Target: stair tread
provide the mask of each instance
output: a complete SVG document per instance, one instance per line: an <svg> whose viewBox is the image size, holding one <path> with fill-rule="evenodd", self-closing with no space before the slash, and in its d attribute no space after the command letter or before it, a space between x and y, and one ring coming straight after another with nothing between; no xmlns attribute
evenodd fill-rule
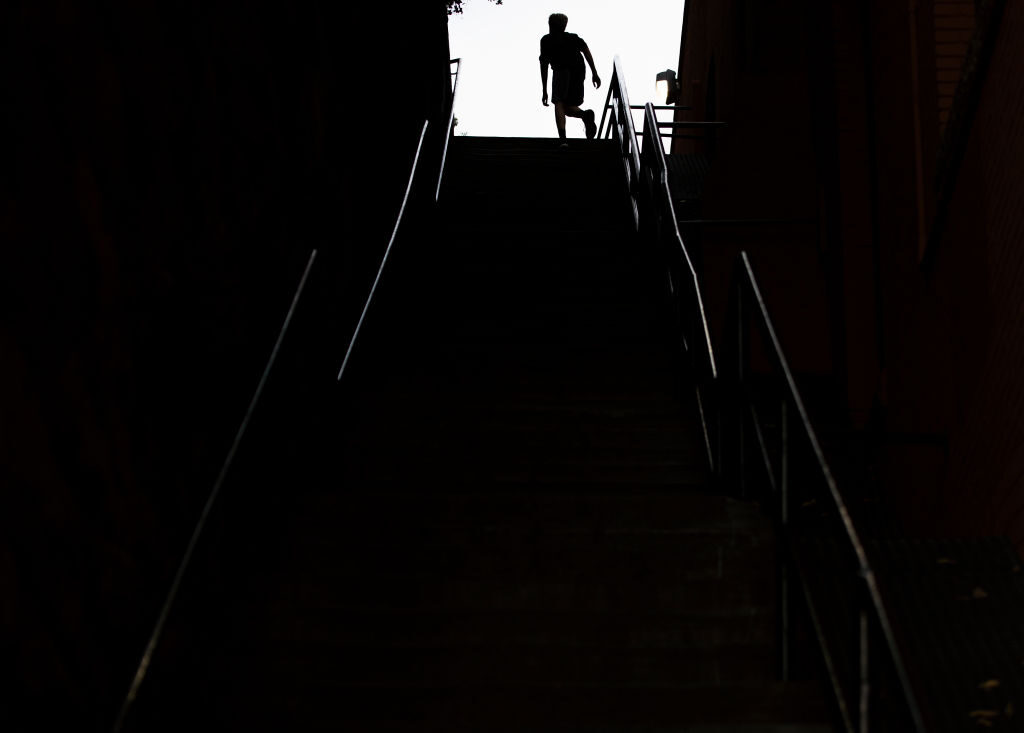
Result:
<svg viewBox="0 0 1024 733"><path fill-rule="evenodd" d="M253 721L260 730L290 724L300 717L308 728L337 729L339 721L347 721L363 730L439 730L565 731L566 727L593 733L619 731L719 733L705 726L741 726L742 733L775 733L772 729L752 726L794 726L777 730L783 733L827 730L828 715L818 684L780 683L701 685L685 688L595 686L587 688L566 687L554 689L539 686L462 688L455 685L415 689L362 687L353 692L342 686L322 683L300 689L250 688L250 704L239 710L229 694L217 700L222 711L212 713L215 721L220 713L232 722Z"/></svg>
<svg viewBox="0 0 1024 733"><path fill-rule="evenodd" d="M582 610L560 613L547 610L520 612L494 611L471 611L455 614L402 609L364 611L309 606L300 617L292 617L289 623L275 625L271 632L276 639L340 645L438 649L460 647L485 647L496 644L515 647L542 647L554 649L605 647L609 649L674 651L696 649L710 650L721 644L737 648L744 646L772 645L774 640L774 609L752 607L714 613L656 613L641 609L632 613L605 613ZM286 599L279 599L280 608L270 607L268 617L282 619L289 610Z"/></svg>
<svg viewBox="0 0 1024 733"><path fill-rule="evenodd" d="M385 492L379 490L360 492L349 489L303 495L302 502L318 513L328 511L343 512L355 509L372 512L402 506L419 517L465 518L472 522L502 520L518 523L525 519L550 522L549 526L562 526L567 523L573 526L602 527L643 521L645 527L654 528L663 523L679 526L732 526L738 522L761 523L767 521L757 503L740 501L711 492L672 491L655 493L640 493L627 490L604 492L594 489L577 493L558 493L549 487L537 492L527 492L525 487L515 491L498 491L427 494L408 488Z"/></svg>

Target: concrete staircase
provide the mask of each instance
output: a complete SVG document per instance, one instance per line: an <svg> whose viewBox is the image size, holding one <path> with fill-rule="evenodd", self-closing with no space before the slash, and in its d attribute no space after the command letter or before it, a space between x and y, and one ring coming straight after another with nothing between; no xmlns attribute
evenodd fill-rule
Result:
<svg viewBox="0 0 1024 733"><path fill-rule="evenodd" d="M604 141L573 140L567 152L550 140L455 138L440 213L401 238L346 380L311 404L309 418L280 425L279 439L288 447L255 451L220 511L127 728L138 731L195 729L413 731L665 731L699 733L823 733L831 730L823 689L817 682L776 682L775 616L775 544L771 525L756 506L717 495L709 481L703 433L676 352L657 259L635 236L615 148Z"/></svg>

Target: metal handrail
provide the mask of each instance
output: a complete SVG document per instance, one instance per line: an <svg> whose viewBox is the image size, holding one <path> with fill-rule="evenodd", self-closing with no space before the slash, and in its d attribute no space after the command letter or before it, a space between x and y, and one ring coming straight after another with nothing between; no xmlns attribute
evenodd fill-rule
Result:
<svg viewBox="0 0 1024 733"><path fill-rule="evenodd" d="M693 107L682 105L654 105L651 103L653 107L656 111L678 110L687 111L692 111ZM645 109L646 105L632 105L630 109L641 110Z"/></svg>
<svg viewBox="0 0 1024 733"><path fill-rule="evenodd" d="M746 331L749 326L747 296L751 298L751 309L765 337L764 341L784 384L782 397L777 460L773 462L766 438L766 431L752 402L742 407L736 424L740 490L745 491L746 469L745 426L748 412L754 430L757 446L777 507L776 515L786 538L791 536L791 501L789 479L792 472L791 462L790 407L797 414L797 429L807 441L814 459L811 469L819 474L827 491L828 499L841 521L846 544L856 561L856 577L863 581L863 593L858 594L862 604L858 609L860 621L857 704L858 714L853 716L819 622L820 618L811 595L805 586L805 595L845 727L850 733L867 730L871 712L869 703L872 685L868 651L872 646L871 629L879 629L903 691L909 714L917 731L925 731L924 719L899 648L867 553L825 455L783 351L747 254L744 250L738 257L731 298L732 312L736 320L735 346L738 350L736 394L742 399L747 395L747 378L749 351ZM782 618L782 629L788 628L787 619ZM782 676L786 676L785 651ZM784 637L783 648L789 646Z"/></svg>
<svg viewBox="0 0 1024 733"><path fill-rule="evenodd" d="M440 191L444 174L449 143L451 139L453 131L455 104L461 67L461 58L449 60L449 64L456 64L456 69L451 75L455 77L452 85L451 108L449 111L449 119L445 134L445 139L443 147L434 199L435 203L439 200Z"/></svg>
<svg viewBox="0 0 1024 733"><path fill-rule="evenodd" d="M607 112L615 106L610 102L612 89L609 86L609 93L607 97L597 135L598 139L604 137L606 132L610 137L610 130L605 131L604 126L607 116ZM692 107L679 105L654 105L649 102L654 110L659 111L692 110ZM680 126L726 125L722 122L704 123L680 123ZM630 104L627 109L639 111L646 109L647 104L641 105L636 105ZM659 123L659 126L663 126L676 123ZM642 136L642 132L635 133L637 137ZM669 134L663 134L663 138L669 136Z"/></svg>
<svg viewBox="0 0 1024 733"><path fill-rule="evenodd" d="M663 240L676 255L681 255L685 270L676 282L672 277L672 267L669 271L670 287L674 296L678 285L689 288L680 310L686 315L683 340L694 368L695 388L710 468L714 471L718 464L714 447L716 427L708 424L712 414L709 403L714 394L718 371L699 279L691 257L679 230L672 196L670 191L664 150L655 132L657 128L654 106L648 103L645 107L645 122L642 155L642 177L648 183L642 216L653 226L647 227L659 240Z"/></svg>
<svg viewBox="0 0 1024 733"><path fill-rule="evenodd" d="M615 137L623 162L634 218L635 225L639 228L639 213L637 196L640 171L640 152L636 142L636 133L632 117L630 104L625 86L621 60L616 55L613 60L613 69L603 114L597 138L605 137L600 133L603 129L608 137ZM606 131L604 128L606 117L609 123ZM609 109L612 115L607 116Z"/></svg>
<svg viewBox="0 0 1024 733"><path fill-rule="evenodd" d="M212 510L233 465L234 461L278 356L317 256L317 251L313 249L263 373L189 540L134 675L128 692L120 707L113 728L114 733L121 731L142 687L189 566ZM403 219L418 166L429 123L425 121L422 129L407 186L393 231L369 294L347 348L344 360L338 374L338 381L342 378L369 309Z"/></svg>
<svg viewBox="0 0 1024 733"><path fill-rule="evenodd" d="M752 404L748 405L755 430L759 451L779 505L776 510L785 535L789 539L789 489L790 465L789 406L798 417L800 430L814 454L814 466L827 488L828 499L842 521L844 542L855 558L856 576L863 584L864 593L860 594L856 702L850 706L822 629L820 615L811 594L805 589L805 595L836 697L843 724L850 733L868 730L873 671L869 654L878 633L892 663L915 731L923 733L927 728L871 564L809 417L769 315L747 255L744 251L737 262L740 272L734 283L739 331L747 321L739 293L747 291L756 306L755 311L784 382L781 453L774 467L765 436L765 431ZM625 171L638 227L678 246L685 266L685 279L692 291L683 299L690 329L684 330L684 345L696 364L696 390L710 466L721 476L723 467L721 439L714 443L708 421L715 411L706 409L706 397L714 397L720 380L696 271L679 230L669 186L662 138L674 136L676 128L718 129L725 122L657 122L654 104L645 105L644 131L636 133L621 73L621 62L616 58L598 136L616 137L625 163ZM738 396L746 393L744 360L750 357L743 345L744 334L737 333L736 345L740 350ZM741 482L746 470L741 419L739 433ZM788 639L783 640L783 677L788 676ZM788 606L783 601L782 620L783 635L788 634ZM639 164L633 157L638 136L644 139ZM639 176L646 184L640 198L635 188ZM701 376L706 380L706 391L702 395ZM782 583L788 583L788 574L784 570Z"/></svg>
<svg viewBox="0 0 1024 733"><path fill-rule="evenodd" d="M180 562L134 675L128 692L120 707L113 729L114 733L120 732L144 681L190 563L209 517L229 473L278 356L317 256L317 250L313 249L310 255L283 323L257 386L191 535Z"/></svg>
<svg viewBox="0 0 1024 733"><path fill-rule="evenodd" d="M685 111L691 111L693 108L689 106L679 105L652 105L656 111L680 110ZM602 114L601 122L598 129L599 131L597 137L601 138L608 110L613 107L607 97ZM632 104L628 106L630 110L644 110L647 104L641 105L634 105ZM609 88L609 98L610 96L611 88Z"/></svg>
<svg viewBox="0 0 1024 733"><path fill-rule="evenodd" d="M721 127L726 125L727 123L723 121L679 121L665 122L657 121L656 126L660 128L702 128Z"/></svg>
<svg viewBox="0 0 1024 733"><path fill-rule="evenodd" d="M303 293L317 255L315 248L310 256L263 373L189 540L134 675L129 690L121 704L113 728L114 733L120 732L136 700L147 673L189 566L211 512L229 473L280 351L285 337ZM430 121L424 121L406 188L393 230L370 291L348 345L337 379L342 379L368 312L402 223L415 179ZM434 200L437 201L444 172L448 147L454 118L454 103L462 59L452 59L449 64L457 64L453 84L447 136L442 151Z"/></svg>
<svg viewBox="0 0 1024 733"><path fill-rule="evenodd" d="M668 185L667 167L662 146L654 137L658 128L653 104L644 104L645 122L643 153L638 149L637 138L620 59L616 55L604 112L610 114L606 131L603 115L600 128L608 137L615 136L622 158L636 225L653 234L656 239L668 239L665 243L686 265L681 279L689 291L682 301L680 311L686 314L683 341L695 373L695 389L710 469L714 471L717 465L714 442L717 426L708 425L714 412L709 409L717 378L717 367L699 280L691 258L678 228L674 206ZM669 283L672 295L676 296L676 282L672 279L670 267ZM638 184L641 178L648 183L644 192Z"/></svg>
<svg viewBox="0 0 1024 733"><path fill-rule="evenodd" d="M393 246L401 226L419 166L423 145L430 122L425 120L421 133L398 215L390 238L369 293L350 340L337 375L338 382L342 379L347 367L390 255ZM449 65L456 64L456 70L450 74L454 77L448 122L443 146L434 198L435 205L438 201L445 170L449 143L452 137L456 97L462 60L458 58L449 60Z"/></svg>
<svg viewBox="0 0 1024 733"><path fill-rule="evenodd" d="M408 180L407 185L391 236L382 258L375 278L347 347L345 355L337 375L337 381L341 380L345 372L383 273L386 267L391 251L400 229L418 168L422 149L430 121L425 121L423 126Z"/></svg>
<svg viewBox="0 0 1024 733"><path fill-rule="evenodd" d="M673 130L678 129L694 128L697 129L709 129L713 130L728 125L723 121L675 121L671 122L658 122L659 134L662 139L668 138L675 139L705 139L706 135L696 135L678 134ZM672 131L662 133L661 128L671 128ZM644 132L637 132L636 135L641 138Z"/></svg>

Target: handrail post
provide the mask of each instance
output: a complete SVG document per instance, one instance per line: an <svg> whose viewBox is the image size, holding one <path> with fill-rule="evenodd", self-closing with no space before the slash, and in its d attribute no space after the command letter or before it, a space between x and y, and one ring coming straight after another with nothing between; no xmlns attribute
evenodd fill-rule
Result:
<svg viewBox="0 0 1024 733"><path fill-rule="evenodd" d="M784 394L781 399L780 412L780 450L778 492L780 505L779 520L784 534L788 531L789 517L789 419L787 398ZM780 646L781 668L781 680L786 683L790 678L790 571L789 564L784 557L779 563L780 579L779 598L779 606L781 641Z"/></svg>
<svg viewBox="0 0 1024 733"><path fill-rule="evenodd" d="M869 733L870 725L870 706L871 684L870 678L869 621L867 610L861 605L859 611L859 648L858 661L859 683L858 718L859 733Z"/></svg>
<svg viewBox="0 0 1024 733"><path fill-rule="evenodd" d="M736 332L735 336L737 385L736 396L737 455L738 479L737 484L739 497L746 498L746 474L745 417L746 387L746 370L745 325L744 288L741 280L736 292Z"/></svg>
<svg viewBox="0 0 1024 733"><path fill-rule="evenodd" d="M777 562L779 573L779 622L780 644L780 681L785 682L790 681L790 578L789 563L780 558Z"/></svg>
<svg viewBox="0 0 1024 733"><path fill-rule="evenodd" d="M598 132L596 138L601 139L601 133L604 128L605 122L608 117L608 110L610 109L611 105L612 92L615 87L616 77L616 69L613 63L613 70L611 79L609 80L608 89L600 123L598 127ZM610 133L610 128L608 132Z"/></svg>
<svg viewBox="0 0 1024 733"><path fill-rule="evenodd" d="M780 519L783 528L787 528L789 521L789 422L787 397L783 395L781 399L780 418L780 470L779 485Z"/></svg>

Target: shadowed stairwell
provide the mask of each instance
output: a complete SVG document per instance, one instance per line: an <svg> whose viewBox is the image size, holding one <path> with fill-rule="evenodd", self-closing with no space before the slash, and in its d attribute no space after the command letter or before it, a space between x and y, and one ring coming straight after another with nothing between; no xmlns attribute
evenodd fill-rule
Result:
<svg viewBox="0 0 1024 733"><path fill-rule="evenodd" d="M179 730L200 718L230 729L300 730L741 731L749 733L830 731L822 691L815 683L777 683L774 540L771 524L756 505L727 498L711 489L706 446L692 389L685 383L657 256L636 235L614 142L580 141L560 152L548 140L457 138L452 143L445 194L434 222L400 238L344 382L313 393L318 417L306 414L287 428L289 447L269 449L230 489L197 572L168 627L165 656L157 658L127 727L132 730Z"/></svg>

